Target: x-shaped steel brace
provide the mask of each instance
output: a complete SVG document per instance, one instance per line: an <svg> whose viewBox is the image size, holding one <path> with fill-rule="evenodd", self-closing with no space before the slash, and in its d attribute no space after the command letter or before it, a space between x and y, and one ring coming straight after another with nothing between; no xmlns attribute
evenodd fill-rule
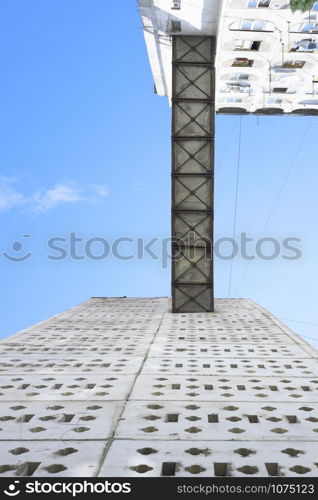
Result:
<svg viewBox="0 0 318 500"><path fill-rule="evenodd" d="M185 259L189 262L190 266L191 267L195 267L197 271L199 271L206 280L209 281L209 276L206 276L204 273L197 265L202 259L206 257L205 255L201 256L197 261L193 262L184 254L182 254ZM189 267L181 273L177 278L176 276L176 280L179 280L189 269ZM204 282L203 285L205 284Z"/></svg>
<svg viewBox="0 0 318 500"><path fill-rule="evenodd" d="M179 96L181 92L183 92L192 85L198 89L201 93L202 92L209 100L211 96L198 86L195 82L205 74L205 73L210 72L210 68L205 68L204 71L193 80L189 80L191 79L182 71L181 70L179 66L176 69L183 75L185 79L189 82L187 86L180 91L176 96L177 97Z"/></svg>
<svg viewBox="0 0 318 500"><path fill-rule="evenodd" d="M182 57L177 59L177 61L181 61L185 57L192 51L198 54L204 59L205 59L206 63L211 64L211 61L204 56L199 50L197 50L200 45L205 42L205 39L202 40L195 45L194 46L189 44L184 38L180 37L179 37L183 42L185 44L191 49L186 52L186 53L182 55Z"/></svg>
<svg viewBox="0 0 318 500"><path fill-rule="evenodd" d="M177 214L178 218L189 228L189 231L195 232L200 238L201 239L206 239L197 231L197 227L202 223L208 218L210 217L210 214L206 214L205 217L196 224L194 226L190 226L182 217L178 212ZM188 233L189 232L185 232L181 237L180 239L183 239Z"/></svg>
<svg viewBox="0 0 318 500"><path fill-rule="evenodd" d="M211 209L211 207L203 200L198 196L196 192L209 181L210 181L210 178L209 177L205 178L203 182L193 190L190 189L182 182L180 177L176 177L176 180L189 192L182 200L178 202L178 206L179 205L181 204L191 196L193 196L199 200L202 204L206 206L207 209Z"/></svg>
<svg viewBox="0 0 318 500"><path fill-rule="evenodd" d="M199 298L198 297L207 291L208 287L205 290L201 291L194 296L190 296L178 286L177 289L178 287L179 292L180 292L189 300L186 300L179 308L178 306L179 311L182 307L184 307L189 303L194 302L200 307L207 312L210 312L210 309L205 307L195 299Z"/></svg>
<svg viewBox="0 0 318 500"><path fill-rule="evenodd" d="M181 144L181 140L179 141L175 140L175 144L179 144L177 145L184 150L184 151L188 156L188 158L180 165L178 167L175 171L178 172L188 161L193 160L199 164L202 168L208 172L210 172L209 168L206 167L201 161L196 158L196 155L204 149L204 148L209 144L205 142L195 153L191 153Z"/></svg>
<svg viewBox="0 0 318 500"><path fill-rule="evenodd" d="M203 109L200 110L195 116L191 116L186 110L182 108L181 103L176 103L176 104L181 110L183 112L188 116L190 120L184 125L176 132L176 135L179 135L181 131L191 123L191 122L195 122L197 126L201 128L205 134L209 135L209 130L206 130L201 124L196 121L200 114L202 114L206 109L206 108L210 106L207 104L204 105Z"/></svg>

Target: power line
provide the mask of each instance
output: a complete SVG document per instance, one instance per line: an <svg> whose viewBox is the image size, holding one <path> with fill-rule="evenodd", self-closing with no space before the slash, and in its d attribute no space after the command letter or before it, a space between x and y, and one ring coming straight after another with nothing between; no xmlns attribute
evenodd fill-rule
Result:
<svg viewBox="0 0 318 500"><path fill-rule="evenodd" d="M216 166L215 170L216 172L219 168L224 158L226 152L227 152L229 144L231 140L233 133L238 121L238 117L234 122L232 128L225 146L223 150L219 161Z"/></svg>
<svg viewBox="0 0 318 500"><path fill-rule="evenodd" d="M235 201L234 212L233 229L233 233L232 238L234 242L236 232L237 214L237 204L238 200L239 182L240 172L241 150L241 146L242 118L240 115L239 120L239 137L238 144L237 167L236 180ZM231 289L232 276L233 264L233 255L232 257L230 267L229 281L228 290L228 297L230 297Z"/></svg>
<svg viewBox="0 0 318 500"><path fill-rule="evenodd" d="M318 326L318 324L299 320L289 319L291 318L278 317L278 319L286 321L298 323L313 326ZM318 337L313 337L301 334L300 334L297 332L300 337L303 337L312 340L317 341L318 339Z"/></svg>
<svg viewBox="0 0 318 500"><path fill-rule="evenodd" d="M294 322L313 326L318 326L318 323L306 322L308 321L295 320L288 318L279 317L279 319L286 321Z"/></svg>
<svg viewBox="0 0 318 500"><path fill-rule="evenodd" d="M282 184L279 190L272 206L266 219L263 227L261 232L258 237L258 240L261 239L268 224L271 219L273 214L280 199L284 189L286 185L297 160L303 144L307 136L312 124L314 116L311 118L299 144L293 159L288 170L287 171ZM234 294L235 296L239 290L242 283L248 271L252 261L249 260L241 277L237 287Z"/></svg>
<svg viewBox="0 0 318 500"><path fill-rule="evenodd" d="M318 339L318 337L316 337L316 338L300 334L298 334L298 336L306 338L312 340L317 341Z"/></svg>
<svg viewBox="0 0 318 500"><path fill-rule="evenodd" d="M312 123L314 117L311 117L311 118L303 136L297 150L292 162L286 174L282 185L279 191L271 209L263 227L263 229L260 237L262 237L265 230L271 218L281 196L285 186L287 183L294 166L301 150L303 144L306 138L311 127Z"/></svg>

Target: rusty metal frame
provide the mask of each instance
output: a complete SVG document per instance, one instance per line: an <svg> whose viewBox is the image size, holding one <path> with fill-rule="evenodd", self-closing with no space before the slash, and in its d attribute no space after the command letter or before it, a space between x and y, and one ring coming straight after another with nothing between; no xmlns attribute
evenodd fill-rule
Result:
<svg viewBox="0 0 318 500"><path fill-rule="evenodd" d="M173 312L213 312L213 213L214 199L213 195L214 163L214 125L215 105L214 76L215 37L183 36L173 36L172 121L172 308Z"/></svg>

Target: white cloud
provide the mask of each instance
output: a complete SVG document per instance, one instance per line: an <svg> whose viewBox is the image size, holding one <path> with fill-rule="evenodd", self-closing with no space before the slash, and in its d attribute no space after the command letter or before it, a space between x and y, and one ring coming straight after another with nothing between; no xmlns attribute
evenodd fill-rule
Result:
<svg viewBox="0 0 318 500"><path fill-rule="evenodd" d="M62 203L72 203L86 200L81 193L82 190L78 187L70 183L65 184L60 184L56 185L51 189L46 190L35 194L31 200L31 205L33 205L34 210L44 212L53 209L58 205Z"/></svg>
<svg viewBox="0 0 318 500"><path fill-rule="evenodd" d="M106 197L109 193L109 190L107 185L91 185L92 190L95 191L95 192L97 196L102 198Z"/></svg>
<svg viewBox="0 0 318 500"><path fill-rule="evenodd" d="M12 210L17 207L21 207L25 202L23 194L17 191L14 186L15 182L15 179L2 176L0 176L0 212Z"/></svg>
<svg viewBox="0 0 318 500"><path fill-rule="evenodd" d="M62 204L76 203L80 202L99 203L110 193L106 185L91 185L86 188L72 181L57 184L51 188L47 189L43 189L35 193L28 195L23 194L17 187L17 181L14 179L0 176L0 212L7 212L16 209L30 210L34 212L39 212L43 213L52 210Z"/></svg>

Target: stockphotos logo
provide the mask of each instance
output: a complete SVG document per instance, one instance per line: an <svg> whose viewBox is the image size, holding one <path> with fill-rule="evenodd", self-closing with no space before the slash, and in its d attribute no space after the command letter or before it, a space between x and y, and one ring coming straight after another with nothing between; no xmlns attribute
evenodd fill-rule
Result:
<svg viewBox="0 0 318 500"><path fill-rule="evenodd" d="M67 259L75 261L82 261L86 259L96 261L102 261L108 258L112 258L124 261L150 259L161 262L162 268L166 269L171 258L175 261L184 257L184 250L188 251L186 259L195 261L197 257L197 251L204 252L204 260L210 260L214 257L225 261L238 258L248 261L255 259L269 261L280 259L291 261L300 259L302 255L299 245L302 241L293 235L280 240L269 236L258 239L251 237L243 231L237 239L226 237L219 238L214 241L202 238L194 231L190 231L185 238L164 238L154 237L145 239L140 237L133 238L125 236L112 240L99 236L95 236L91 238L83 238L73 231L66 236L52 236L46 241L41 250L41 246L37 245L37 253L40 251L44 257L50 261L57 262ZM7 261L14 263L22 263L29 260L35 255L32 251L32 234L22 234L19 238L14 240L2 253L2 257ZM175 250L171 254L172 246Z"/></svg>
<svg viewBox="0 0 318 500"><path fill-rule="evenodd" d="M15 481L9 485L6 491L5 489L4 492L7 496L12 497L16 496L21 492L19 491L21 490L17 489L19 484L20 484L20 481Z"/></svg>
<svg viewBox="0 0 318 500"><path fill-rule="evenodd" d="M104 493L117 494L122 493L127 494L131 493L131 483L127 483L111 482L107 481L94 483L89 481L84 480L83 482L75 482L71 483L63 482L55 482L53 483L36 481L25 483L25 490L22 492L18 489L19 481L15 481L8 486L4 491L5 495L11 497L19 495L19 493L32 494L71 494L74 498L79 494L93 493L98 494L106 494Z"/></svg>

